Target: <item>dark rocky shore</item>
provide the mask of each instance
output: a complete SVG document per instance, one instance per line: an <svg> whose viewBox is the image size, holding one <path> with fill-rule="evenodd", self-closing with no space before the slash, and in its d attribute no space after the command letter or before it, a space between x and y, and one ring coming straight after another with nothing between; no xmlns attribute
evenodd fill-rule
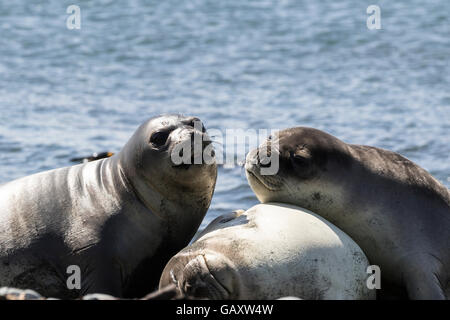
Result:
<svg viewBox="0 0 450 320"><path fill-rule="evenodd" d="M50 297L44 297L36 291L29 289L20 289L16 288L2 287L0 290L0 301L3 300L59 300L61 299ZM132 300L190 300L190 298L186 296L179 293L176 289L175 285L167 286L167 287L157 291L150 293L142 298ZM91 294L81 297L76 300L126 300L105 294L98 293L96 294Z"/></svg>

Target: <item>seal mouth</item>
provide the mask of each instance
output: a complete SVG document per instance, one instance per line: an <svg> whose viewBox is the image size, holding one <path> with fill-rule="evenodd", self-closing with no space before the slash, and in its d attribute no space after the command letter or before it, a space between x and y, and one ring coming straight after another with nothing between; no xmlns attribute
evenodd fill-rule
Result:
<svg viewBox="0 0 450 320"><path fill-rule="evenodd" d="M182 169L187 170L194 164L185 164L183 163L178 165L174 165L171 167L178 169Z"/></svg>
<svg viewBox="0 0 450 320"><path fill-rule="evenodd" d="M191 157L188 163L185 163L183 162L177 165L172 165L173 168L180 169L188 170L190 168L194 166L200 166L204 164L203 160L202 163L198 164L195 163L195 157L193 153L192 153Z"/></svg>
<svg viewBox="0 0 450 320"><path fill-rule="evenodd" d="M252 178L265 188L269 190L270 191L279 191L281 188L281 182L277 183L270 181L269 182L267 178L262 178L262 177L247 169L246 170L248 176Z"/></svg>

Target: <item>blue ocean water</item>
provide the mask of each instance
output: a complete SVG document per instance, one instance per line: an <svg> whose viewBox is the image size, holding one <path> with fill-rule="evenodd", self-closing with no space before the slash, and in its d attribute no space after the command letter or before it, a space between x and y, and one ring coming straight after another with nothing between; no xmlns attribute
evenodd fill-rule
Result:
<svg viewBox="0 0 450 320"><path fill-rule="evenodd" d="M172 112L199 116L209 128L282 128L302 125L322 129L350 143L367 144L397 151L425 168L449 188L450 180L450 2L446 0L377 1L353 0L330 1L268 0L226 0L155 1L17 0L0 2L0 183L40 171L71 165L69 158L99 151L118 151L141 122L155 114ZM223 213L240 208L245 209L258 202L247 184L243 168L237 167L219 167L219 177L213 202L204 223ZM81 7L81 30L66 29L67 7L73 3ZM373 3L381 7L381 30L368 30L366 8Z"/></svg>

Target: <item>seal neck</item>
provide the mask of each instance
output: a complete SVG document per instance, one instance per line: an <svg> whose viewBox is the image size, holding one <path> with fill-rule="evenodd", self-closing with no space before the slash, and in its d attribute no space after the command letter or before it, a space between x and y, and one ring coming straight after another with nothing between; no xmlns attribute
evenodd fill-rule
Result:
<svg viewBox="0 0 450 320"><path fill-rule="evenodd" d="M161 202L163 197L154 186L150 185L136 174L136 172L128 170L122 159L118 156L114 156L103 160L108 163L106 165L111 173L112 177L111 181L116 189L119 188L120 192L137 199L143 206L159 218L164 220L164 216L159 207L155 205Z"/></svg>

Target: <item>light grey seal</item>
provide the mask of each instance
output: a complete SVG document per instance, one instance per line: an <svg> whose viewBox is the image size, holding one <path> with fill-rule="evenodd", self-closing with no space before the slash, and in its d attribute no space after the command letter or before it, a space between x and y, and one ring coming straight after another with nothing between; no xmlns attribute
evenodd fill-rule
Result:
<svg viewBox="0 0 450 320"><path fill-rule="evenodd" d="M356 241L363 250L371 263L380 267L382 280L381 287L395 295L403 293L412 299L443 299L450 296L450 193L448 189L420 167L397 153L369 146L348 144L322 131L310 128L298 127L280 131L260 146L248 154L245 167L249 182L258 199L263 203L274 201L289 203L301 206L319 214L340 228ZM261 175L261 168L270 165L258 158L264 152L272 157L278 157L279 169L277 175Z"/></svg>
<svg viewBox="0 0 450 320"><path fill-rule="evenodd" d="M171 156L173 149L182 144L195 148L193 141L198 136L203 151L212 146L203 125L197 118L177 115L157 116L142 124L119 153L110 158L36 174L7 183L0 187L0 285L36 290L45 296L64 298L74 298L90 293L103 293L121 297L141 297L157 287L162 269L172 255L188 244L198 228L210 204L216 182L217 170L215 162L196 164L182 163L174 164ZM66 282L75 272L65 273L70 265L78 266L81 271L81 289L69 290Z"/></svg>
<svg viewBox="0 0 450 320"><path fill-rule="evenodd" d="M261 300L292 296L308 299L375 299L375 290L371 290L366 286L368 260L357 244L342 231L318 215L297 206L275 203L256 205L245 212L241 211L221 216L212 221L193 243L173 257L164 269L160 282L160 288L173 283L181 293L197 298L242 300L253 299Z"/></svg>

